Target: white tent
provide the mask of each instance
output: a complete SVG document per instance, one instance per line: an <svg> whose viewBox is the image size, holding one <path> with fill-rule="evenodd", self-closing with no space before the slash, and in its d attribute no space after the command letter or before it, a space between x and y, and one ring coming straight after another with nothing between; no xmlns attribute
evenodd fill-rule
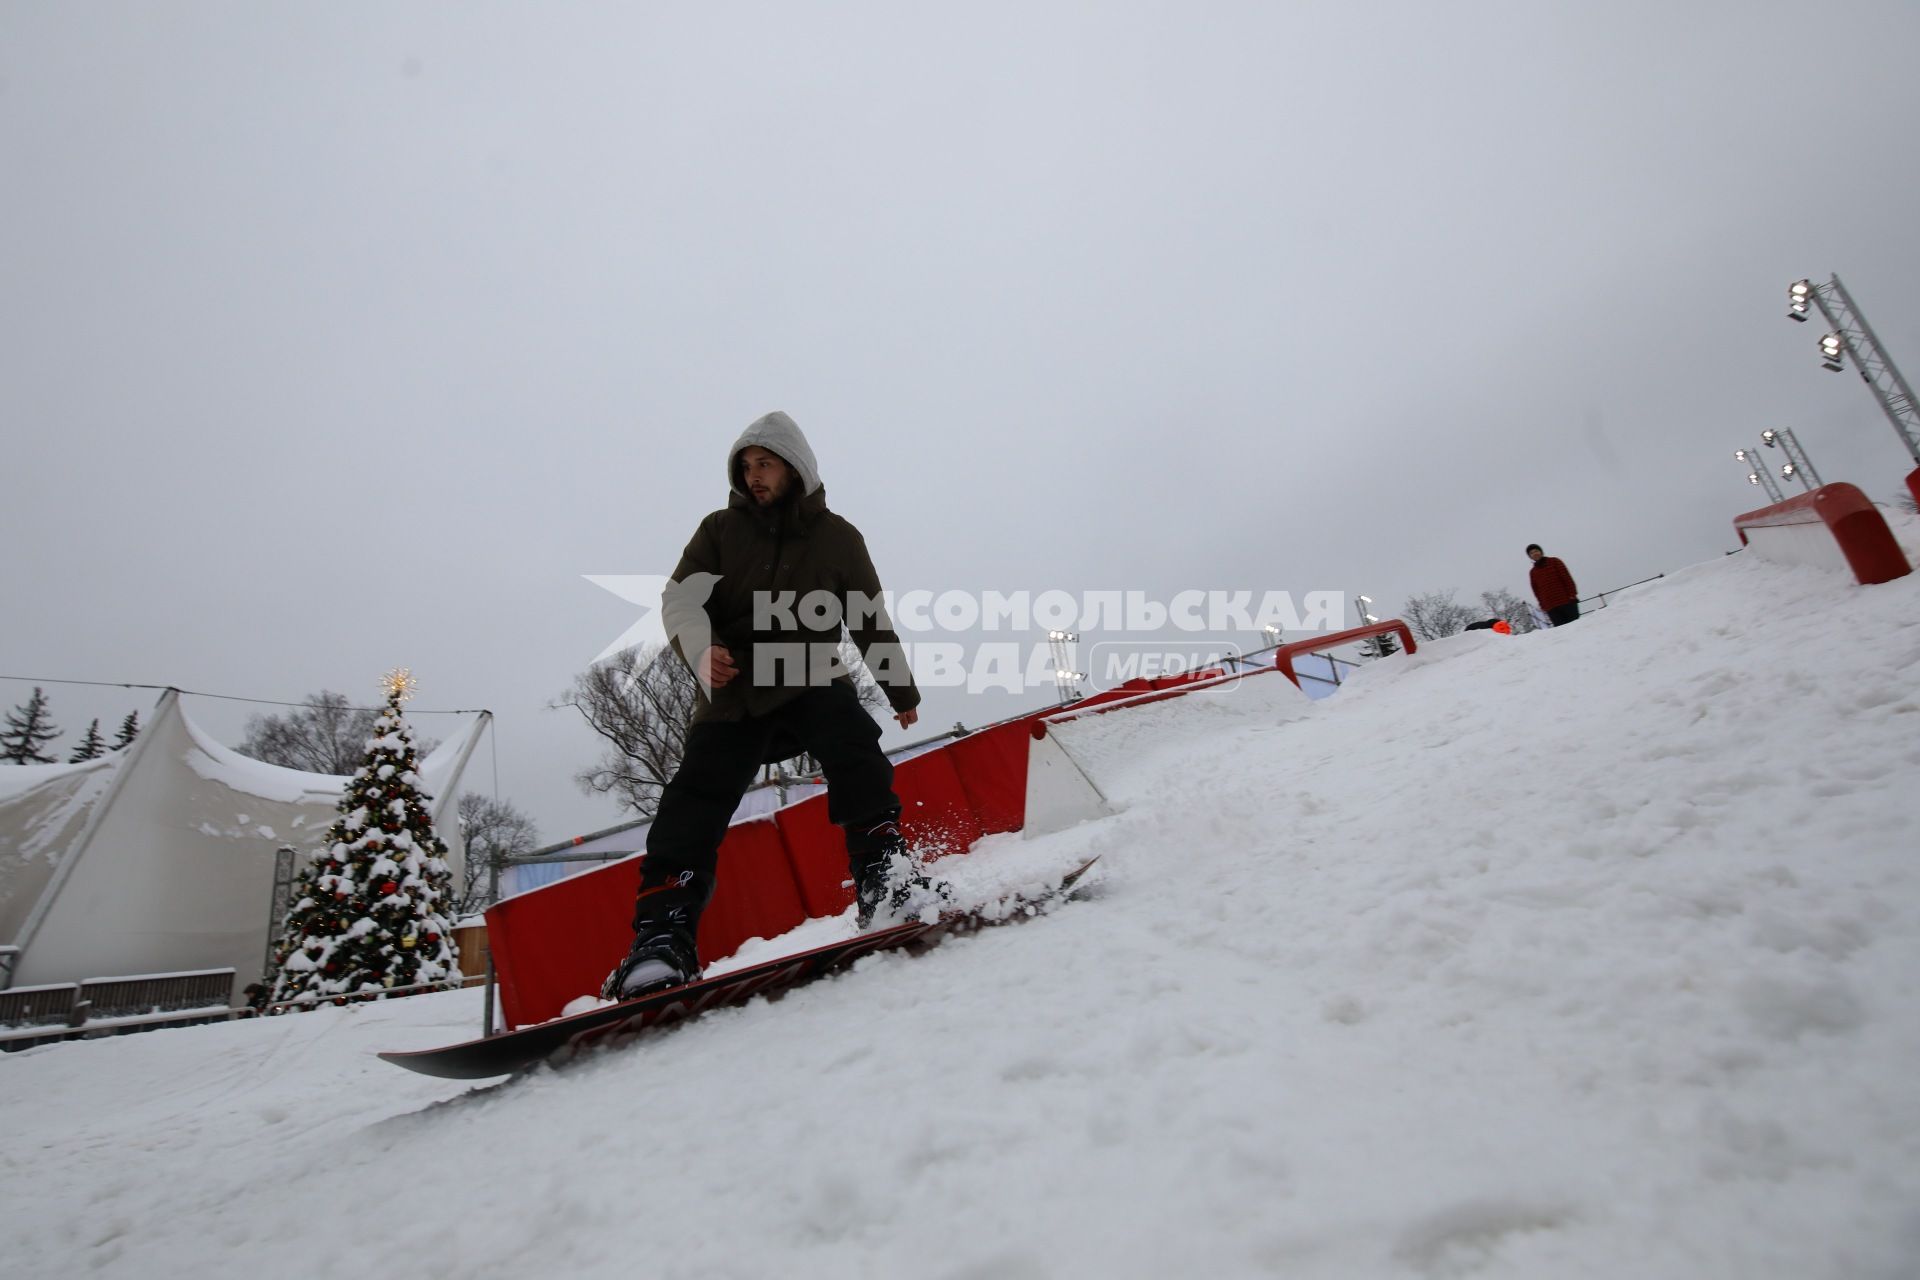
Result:
<svg viewBox="0 0 1920 1280"><path fill-rule="evenodd" d="M22 985L231 967L241 987L261 976L268 939L277 850L289 844L304 854L330 827L348 779L278 767L245 757L217 743L187 717L174 689L161 696L149 724L130 747L88 763L0 768L0 937L18 949L12 983ZM421 762L422 783L458 880L464 853L452 804L462 772L490 718L484 713Z"/></svg>

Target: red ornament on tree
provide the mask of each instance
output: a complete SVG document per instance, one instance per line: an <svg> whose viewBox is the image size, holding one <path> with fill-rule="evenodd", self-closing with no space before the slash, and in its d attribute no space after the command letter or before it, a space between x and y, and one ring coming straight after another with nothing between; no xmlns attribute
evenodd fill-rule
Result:
<svg viewBox="0 0 1920 1280"><path fill-rule="evenodd" d="M384 883L381 887L382 893L389 895L397 892L399 887L398 883L390 880Z"/></svg>

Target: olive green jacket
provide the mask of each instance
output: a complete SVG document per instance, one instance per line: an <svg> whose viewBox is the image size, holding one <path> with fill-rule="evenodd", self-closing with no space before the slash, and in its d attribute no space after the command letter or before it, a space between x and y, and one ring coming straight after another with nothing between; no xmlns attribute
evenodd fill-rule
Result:
<svg viewBox="0 0 1920 1280"><path fill-rule="evenodd" d="M702 688L694 720L736 720L764 715L827 678L851 682L831 657L838 649L843 624L896 714L917 706L920 700L897 635L880 604L881 584L860 532L828 507L811 451L790 418L779 412L757 420L734 445L728 464L732 493L727 506L702 519L673 573L663 599L663 623L675 651L691 668L708 644L719 643L731 653L738 673L719 689ZM802 484L783 501L764 509L744 490L738 466L739 453L755 443L793 464Z"/></svg>

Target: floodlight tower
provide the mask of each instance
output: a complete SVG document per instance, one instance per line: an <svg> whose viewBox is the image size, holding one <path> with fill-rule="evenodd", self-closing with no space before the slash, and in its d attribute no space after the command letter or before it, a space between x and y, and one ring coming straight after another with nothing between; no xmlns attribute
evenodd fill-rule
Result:
<svg viewBox="0 0 1920 1280"><path fill-rule="evenodd" d="M1832 329L1818 341L1824 369L1839 373L1850 356L1915 463L1920 465L1920 409L1910 388L1836 275L1825 284L1815 286L1806 278L1789 286L1789 319L1805 322L1810 306L1818 309Z"/></svg>
<svg viewBox="0 0 1920 1280"><path fill-rule="evenodd" d="M1783 428L1777 431L1767 430L1762 432L1762 443L1769 448L1780 447L1789 460L1781 469L1780 473L1783 478L1798 478L1808 491L1818 487L1822 482L1806 451L1799 443L1791 430Z"/></svg>
<svg viewBox="0 0 1920 1280"><path fill-rule="evenodd" d="M1079 637L1077 633L1057 630L1047 632L1053 662L1057 696L1060 705L1066 705L1081 698L1080 682L1088 678L1085 673L1072 669L1074 651L1072 647L1077 644Z"/></svg>
<svg viewBox="0 0 1920 1280"><path fill-rule="evenodd" d="M1784 500L1784 496L1757 452L1753 450L1743 449L1736 451L1734 456L1746 468L1748 483L1764 488L1772 502L1778 503Z"/></svg>

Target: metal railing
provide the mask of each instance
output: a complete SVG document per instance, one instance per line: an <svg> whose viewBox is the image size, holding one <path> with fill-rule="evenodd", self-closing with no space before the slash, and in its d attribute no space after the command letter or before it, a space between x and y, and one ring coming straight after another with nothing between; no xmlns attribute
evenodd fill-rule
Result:
<svg viewBox="0 0 1920 1280"><path fill-rule="evenodd" d="M1279 646L1275 651L1274 666L1298 687L1301 679L1294 671L1293 662L1296 657L1380 636L1393 635L1398 637L1405 652L1411 654L1417 651L1417 643L1411 630L1403 620L1391 619L1361 627Z"/></svg>
<svg viewBox="0 0 1920 1280"><path fill-rule="evenodd" d="M80 995L90 1018L109 1018L230 1007L236 970L230 968L128 977L89 979L80 984Z"/></svg>
<svg viewBox="0 0 1920 1280"><path fill-rule="evenodd" d="M488 981L486 974L462 974L437 981L397 987L322 995L316 994L264 1005L251 1012L264 1016L311 1010L324 1006L331 1007L461 989Z"/></svg>
<svg viewBox="0 0 1920 1280"><path fill-rule="evenodd" d="M1641 585L1664 578L1665 573L1659 573L1619 588L1610 589L1593 596L1580 599L1578 602L1583 608L1592 602L1598 602L1594 607L1601 608L1606 607L1607 597L1611 595L1616 596Z"/></svg>
<svg viewBox="0 0 1920 1280"><path fill-rule="evenodd" d="M79 1001L80 989L78 984L67 983L17 987L0 993L0 1027L69 1025Z"/></svg>
<svg viewBox="0 0 1920 1280"><path fill-rule="evenodd" d="M12 988L0 993L0 1050L12 1051L68 1038L146 1030L158 1027L225 1020L232 1016L231 999L235 970L221 969L93 979L81 982Z"/></svg>

